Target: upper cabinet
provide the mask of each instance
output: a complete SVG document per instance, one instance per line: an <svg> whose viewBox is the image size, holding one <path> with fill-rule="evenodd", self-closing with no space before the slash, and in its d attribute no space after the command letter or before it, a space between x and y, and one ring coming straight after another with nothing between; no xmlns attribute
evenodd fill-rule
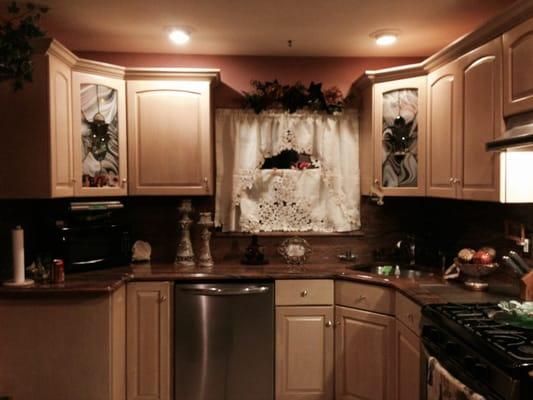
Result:
<svg viewBox="0 0 533 400"><path fill-rule="evenodd" d="M211 107L211 86L218 73L214 69L176 73L172 78L164 71L144 75L132 73L132 77L127 80L129 151L129 192L133 195L209 195L213 193L214 186L213 175L213 125Z"/></svg>
<svg viewBox="0 0 533 400"><path fill-rule="evenodd" d="M425 159L426 119L426 76L376 83L363 92L360 120L361 128L361 160L362 190L363 194L367 194L371 191L377 189L387 195L396 195L419 196L425 194Z"/></svg>
<svg viewBox="0 0 533 400"><path fill-rule="evenodd" d="M533 64L533 19L530 19L525 22L517 26L503 34L503 67L504 75L503 84L504 112L505 116L533 110L533 75L530 70Z"/></svg>
<svg viewBox="0 0 533 400"><path fill-rule="evenodd" d="M72 84L71 67L75 61L75 57L56 41L44 40L39 42L34 62L33 82L25 84L22 90L14 92L8 83L2 83L0 90L0 105L2 125L2 146L0 146L0 156L3 166L0 170L0 198L34 198L67 197L74 195L72 147Z"/></svg>
<svg viewBox="0 0 533 400"><path fill-rule="evenodd" d="M486 152L485 143L500 136L502 132L501 91L501 43L499 39L495 39L452 62L428 74L428 130L427 153L427 196L476 200L498 201L499 197L499 158L492 153Z"/></svg>
<svg viewBox="0 0 533 400"><path fill-rule="evenodd" d="M73 75L73 120L74 180L76 196L114 196L127 194L127 149L125 83L123 79L75 71Z"/></svg>

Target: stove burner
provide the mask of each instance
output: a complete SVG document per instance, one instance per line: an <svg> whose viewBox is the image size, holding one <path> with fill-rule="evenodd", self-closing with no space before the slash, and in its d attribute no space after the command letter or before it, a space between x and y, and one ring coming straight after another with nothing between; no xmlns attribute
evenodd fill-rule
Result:
<svg viewBox="0 0 533 400"><path fill-rule="evenodd" d="M533 346L531 345L522 345L518 347L518 350L524 353L529 355L533 355Z"/></svg>

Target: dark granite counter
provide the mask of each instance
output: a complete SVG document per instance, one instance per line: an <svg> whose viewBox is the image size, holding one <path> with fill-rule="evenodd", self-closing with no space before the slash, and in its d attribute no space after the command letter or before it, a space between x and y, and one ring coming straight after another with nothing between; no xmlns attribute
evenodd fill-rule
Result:
<svg viewBox="0 0 533 400"><path fill-rule="evenodd" d="M411 277L384 276L351 269L342 263L309 264L296 268L291 268L284 264L271 264L263 266L247 266L229 262L216 265L212 268L186 267L176 266L170 263L135 264L127 267L67 275L65 284L37 284L24 288L16 288L0 286L0 295L29 294L104 294L112 292L129 281L161 281L192 282L227 281L231 280L250 281L286 279L330 279L345 280L392 287L396 289L421 305L442 302L491 302L518 297L518 287L511 282L501 282L494 278L487 292L474 292L464 289L461 283L448 283L438 276L437 271L433 276Z"/></svg>

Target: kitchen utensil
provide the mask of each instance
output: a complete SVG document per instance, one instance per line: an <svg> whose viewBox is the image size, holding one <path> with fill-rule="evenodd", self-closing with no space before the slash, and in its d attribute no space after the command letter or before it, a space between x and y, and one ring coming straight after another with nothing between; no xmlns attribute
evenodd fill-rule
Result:
<svg viewBox="0 0 533 400"><path fill-rule="evenodd" d="M532 269L517 252L513 251L509 251L509 255L522 270L526 273L530 272Z"/></svg>
<svg viewBox="0 0 533 400"><path fill-rule="evenodd" d="M520 268L518 266L514 261L513 259L512 259L508 256L503 256L502 259L503 262L508 266L514 270L519 277L522 277L524 274L523 270Z"/></svg>

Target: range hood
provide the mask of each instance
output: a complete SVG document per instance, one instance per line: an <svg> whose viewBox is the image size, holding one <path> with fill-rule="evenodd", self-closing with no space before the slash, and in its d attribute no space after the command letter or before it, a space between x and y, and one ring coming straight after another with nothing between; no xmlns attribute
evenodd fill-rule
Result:
<svg viewBox="0 0 533 400"><path fill-rule="evenodd" d="M514 136L510 136L498 139L493 141L487 142L485 146L487 151L493 151L497 152L509 150L533 150L533 129L531 132Z"/></svg>

